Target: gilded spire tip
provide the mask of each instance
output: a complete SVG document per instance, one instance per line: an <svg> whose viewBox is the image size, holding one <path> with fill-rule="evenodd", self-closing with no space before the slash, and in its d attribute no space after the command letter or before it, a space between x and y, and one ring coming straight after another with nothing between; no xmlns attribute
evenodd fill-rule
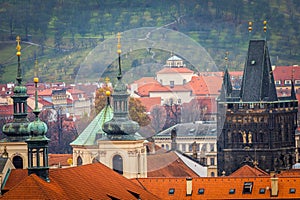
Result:
<svg viewBox="0 0 300 200"><path fill-rule="evenodd" d="M17 36L16 39L17 44L16 48L17 52L16 54L17 56L21 56L21 45L20 44L21 40L20 36Z"/></svg>
<svg viewBox="0 0 300 200"><path fill-rule="evenodd" d="M119 32L118 31L117 37L118 41L117 48L117 53L120 54L121 54L121 42L120 41L121 37L121 33Z"/></svg>

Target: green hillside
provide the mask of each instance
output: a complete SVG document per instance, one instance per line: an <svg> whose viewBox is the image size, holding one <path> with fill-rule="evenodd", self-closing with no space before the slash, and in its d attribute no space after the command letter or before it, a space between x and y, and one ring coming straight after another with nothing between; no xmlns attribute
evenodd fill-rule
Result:
<svg viewBox="0 0 300 200"><path fill-rule="evenodd" d="M36 54L39 62L41 81L57 81L74 82L77 73L89 52L104 41L115 36L117 32L121 32L142 27L163 27L185 34L203 46L209 53L218 67L222 69L225 65L224 60L225 52L229 51L229 62L231 71L242 69L250 36L248 32L248 20L253 21L253 30L250 38L267 38L271 57L272 65L291 65L298 64L300 56L300 1L296 0L156 0L149 1L145 0L93 0L89 1L79 0L1 0L0 5L0 83L15 81L16 71L15 40L16 35L20 35L22 39L22 64L25 82L33 77L33 61ZM157 48L155 58L145 51L135 51L125 56L123 65L126 70L146 62L164 63L170 53ZM268 30L266 36L263 31L263 20L268 20ZM112 68L108 68L107 75Z"/></svg>

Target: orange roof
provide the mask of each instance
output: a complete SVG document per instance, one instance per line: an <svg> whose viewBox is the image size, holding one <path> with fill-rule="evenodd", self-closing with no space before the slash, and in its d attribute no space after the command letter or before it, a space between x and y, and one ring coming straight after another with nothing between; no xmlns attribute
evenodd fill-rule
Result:
<svg viewBox="0 0 300 200"><path fill-rule="evenodd" d="M133 82L133 83L138 85L138 87L142 86L143 85L151 83L158 83L158 81L153 77L143 77L139 79Z"/></svg>
<svg viewBox="0 0 300 200"><path fill-rule="evenodd" d="M281 84L284 85L284 80L291 80L292 78L292 77L296 80L300 80L300 66L276 66L274 70L273 71L273 75L275 80L281 80Z"/></svg>
<svg viewBox="0 0 300 200"><path fill-rule="evenodd" d="M183 67L176 68L172 68L168 67L169 68L164 68L156 73L159 74L163 74L178 73L189 73L193 74L194 72L191 70L187 68Z"/></svg>
<svg viewBox="0 0 300 200"><path fill-rule="evenodd" d="M189 83L190 87L193 89L193 93L196 95L201 96L215 96L219 95L222 84L222 82L223 78L220 76L194 76Z"/></svg>
<svg viewBox="0 0 300 200"><path fill-rule="evenodd" d="M137 199L137 195L142 199L160 199L134 183L130 180L115 172L101 163L96 163L80 166L81 167L62 168L50 170L50 182L46 182L34 174L27 176L20 181L14 183L14 187L6 188L10 190L3 195L1 199L110 199ZM7 184L12 181L16 181L14 169L7 180ZM27 173L27 170L21 170L24 171Z"/></svg>
<svg viewBox="0 0 300 200"><path fill-rule="evenodd" d="M173 92L178 91L176 92L183 91L190 91L192 90L188 84L184 85L175 85L175 86L171 88L170 86L164 86L158 83L149 83L151 84L146 84L138 88L138 92L137 93L142 97L149 96L149 93L152 92Z"/></svg>
<svg viewBox="0 0 300 200"><path fill-rule="evenodd" d="M13 105L0 105L0 116L13 116L14 112L13 111Z"/></svg>
<svg viewBox="0 0 300 200"><path fill-rule="evenodd" d="M150 112L152 108L153 107L157 105L160 105L161 103L161 97L145 97L141 98L137 98L141 101L142 105L144 105L146 109L146 112Z"/></svg>
<svg viewBox="0 0 300 200"><path fill-rule="evenodd" d="M48 156L49 162L49 166L59 165L62 166L70 166L68 162L68 159L73 158L72 155L73 154L49 154Z"/></svg>
<svg viewBox="0 0 300 200"><path fill-rule="evenodd" d="M187 166L173 151L168 152L160 154L151 154L147 156L147 171L148 169L147 177L199 177L196 173Z"/></svg>
<svg viewBox="0 0 300 200"><path fill-rule="evenodd" d="M154 194L161 198L166 200L171 199L178 199L182 200L187 199L252 199L270 199L271 177L246 177L242 178L232 177L208 177L204 178L201 177L197 178L192 178L192 194L189 196L186 195L186 178L139 178L136 182L149 191ZM300 199L300 191L299 187L300 183L300 176L291 178L292 177L279 178L278 183L278 188L279 192L277 197L274 198L279 199ZM243 189L246 182L252 182L252 189L251 194L243 193ZM174 188L174 194L169 194L169 190ZM233 194L229 194L229 191L232 189L236 190ZM291 188L295 188L295 193L290 193ZM265 190L265 193L260 193L261 188ZM198 194L202 188L203 194Z"/></svg>
<svg viewBox="0 0 300 200"><path fill-rule="evenodd" d="M270 175L268 173L257 167L250 167L249 165L245 165L243 166L228 176L233 177L248 177L263 176L267 176L269 177Z"/></svg>
<svg viewBox="0 0 300 200"><path fill-rule="evenodd" d="M41 96L52 96L52 90L54 89L45 89L41 91L39 91L38 95Z"/></svg>

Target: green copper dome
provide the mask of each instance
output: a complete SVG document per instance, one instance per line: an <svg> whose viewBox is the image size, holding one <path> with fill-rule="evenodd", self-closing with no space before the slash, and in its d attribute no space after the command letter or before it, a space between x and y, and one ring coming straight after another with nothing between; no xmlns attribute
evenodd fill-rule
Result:
<svg viewBox="0 0 300 200"><path fill-rule="evenodd" d="M42 121L38 118L37 119L29 124L28 128L28 132L29 132L31 136L41 136L46 134L48 129L47 124Z"/></svg>
<svg viewBox="0 0 300 200"><path fill-rule="evenodd" d="M21 85L18 85L14 87L14 93L17 94L26 94L27 96L27 88L25 86Z"/></svg>

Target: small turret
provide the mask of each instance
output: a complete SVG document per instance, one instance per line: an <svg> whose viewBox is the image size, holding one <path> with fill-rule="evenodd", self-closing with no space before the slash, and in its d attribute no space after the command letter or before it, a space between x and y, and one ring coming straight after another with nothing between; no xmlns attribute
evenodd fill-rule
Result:
<svg viewBox="0 0 300 200"><path fill-rule="evenodd" d="M28 175L33 174L33 173L48 182L50 181L49 177L48 154L48 144L49 140L46 136L47 130L48 130L47 126L44 122L40 120L39 115L40 111L38 107L38 96L37 87L39 80L37 76L34 77L35 91L35 108L33 112L35 115L35 120L29 124L28 129L29 134L30 132L30 137L26 141L26 142L28 146ZM37 68L37 60L35 63L35 67ZM42 156L42 158L39 157Z"/></svg>

